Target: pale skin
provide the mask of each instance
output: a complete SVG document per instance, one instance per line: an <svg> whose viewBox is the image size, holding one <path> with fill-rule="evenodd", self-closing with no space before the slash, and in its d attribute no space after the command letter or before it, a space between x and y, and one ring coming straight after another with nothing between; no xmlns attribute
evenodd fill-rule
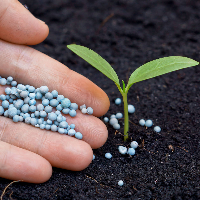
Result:
<svg viewBox="0 0 200 200"><path fill-rule="evenodd" d="M41 183L46 181L52 176L52 166L69 170L77 171L85 169L91 163L93 155L92 149L101 147L106 141L108 133L107 129L103 122L96 117L104 115L107 111L110 105L107 95L97 86L89 80L81 75L73 71L64 65L42 53L26 45L36 45L41 42L47 37L49 30L47 25L36 18L22 5L16 0L0 0L0 76L5 77L12 76L19 83L32 85L38 87L45 85L49 87L50 91L55 90L67 97L73 102L76 102L79 106L85 103L94 109L94 116L84 115L79 112L75 118L66 117L68 122L76 124L76 130L83 134L83 140L79 140L69 136L49 131L41 130L32 126L22 123L14 123L11 119L0 116L0 177L12 180L20 180L33 183ZM4 87L0 86L0 94L4 93Z"/></svg>

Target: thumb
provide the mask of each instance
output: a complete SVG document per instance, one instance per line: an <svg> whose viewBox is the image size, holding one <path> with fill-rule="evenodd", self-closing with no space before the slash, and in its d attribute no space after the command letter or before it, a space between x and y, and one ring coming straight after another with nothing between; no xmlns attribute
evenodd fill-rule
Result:
<svg viewBox="0 0 200 200"><path fill-rule="evenodd" d="M9 42L19 44L34 45L39 43L43 41L47 36L49 32L48 26L43 22L40 20L34 17L23 5L16 0L0 0L0 39L2 39Z"/></svg>

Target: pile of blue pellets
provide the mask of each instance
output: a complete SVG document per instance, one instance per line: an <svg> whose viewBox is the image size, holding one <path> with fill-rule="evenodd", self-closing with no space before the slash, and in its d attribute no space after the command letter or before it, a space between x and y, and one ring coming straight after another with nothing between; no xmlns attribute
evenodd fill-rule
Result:
<svg viewBox="0 0 200 200"><path fill-rule="evenodd" d="M68 114L72 117L76 117L76 110L78 109L78 105L76 103L72 103L69 99L64 97L63 95L59 95L56 89L49 93L49 88L46 86L41 86L39 89L29 85L18 84L14 79L10 76L5 78L0 77L0 85L5 86L9 86L5 88L5 94L0 94L0 99L2 103L0 107L0 115L6 117L11 118L15 122L24 122L38 128L43 129L50 130L61 134L65 134L70 136L74 136L78 139L82 139L83 135L79 132L75 132L75 124L67 124L66 117L62 114ZM85 114L93 114L93 109L90 107L86 108L85 104L80 107L81 112ZM52 110L56 110L55 112Z"/></svg>

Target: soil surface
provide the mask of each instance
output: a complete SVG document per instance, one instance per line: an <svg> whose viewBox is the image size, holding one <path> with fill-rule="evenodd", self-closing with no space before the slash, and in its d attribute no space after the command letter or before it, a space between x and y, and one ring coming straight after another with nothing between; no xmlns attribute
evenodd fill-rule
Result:
<svg viewBox="0 0 200 200"><path fill-rule="evenodd" d="M87 169L79 172L73 172L53 167L53 174L50 180L42 184L15 183L9 187L3 199L82 199L112 199L155 200L195 200L200 199L200 164L199 153L200 141L200 66L195 66L138 83L132 86L128 94L129 103L134 105L136 109L135 113L130 116L130 140L124 143L122 134L124 121L120 120L121 126L120 132L116 132L108 123L109 136L105 146L93 151L96 157ZM107 93L111 102L111 106L106 116L123 111L123 106L115 106L114 101L120 94L115 84L102 74L66 48L67 44L76 43L91 48L97 52L110 63L119 75L119 79L127 81L131 73L138 67L147 62L160 57L176 55L185 56L200 61L200 1L182 0L117 0L113 1L103 0L37 0L33 1L27 0L21 0L35 16L46 22L50 29L50 34L44 42L34 47L40 51L56 59L75 71L89 78ZM118 145L130 145L131 140L136 140L140 146L136 151L136 155L132 157L119 154ZM154 125L160 126L162 130L159 134L153 131L153 127L147 129L139 125L138 121L143 118L153 120ZM4 179L0 179L0 194L11 181ZM112 153L113 158L109 160L104 157L106 152ZM117 184L119 180L123 180L124 184L121 188Z"/></svg>

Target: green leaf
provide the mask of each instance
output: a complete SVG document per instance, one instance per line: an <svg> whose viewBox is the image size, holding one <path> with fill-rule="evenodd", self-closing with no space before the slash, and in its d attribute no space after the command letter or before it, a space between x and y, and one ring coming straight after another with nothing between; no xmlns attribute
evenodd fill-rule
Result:
<svg viewBox="0 0 200 200"><path fill-rule="evenodd" d="M191 59L186 57L176 56L169 56L171 57L166 57L154 60L147 63L141 66L134 71L131 75L126 88L127 92L134 83L142 81L148 79L167 73L181 69L193 66L200 64L194 60Z"/></svg>
<svg viewBox="0 0 200 200"><path fill-rule="evenodd" d="M120 85L118 77L116 73L109 63L99 55L97 53L90 49L86 47L74 44L70 44L72 45L67 45L67 47L79 56L101 72L116 83L116 84Z"/></svg>

